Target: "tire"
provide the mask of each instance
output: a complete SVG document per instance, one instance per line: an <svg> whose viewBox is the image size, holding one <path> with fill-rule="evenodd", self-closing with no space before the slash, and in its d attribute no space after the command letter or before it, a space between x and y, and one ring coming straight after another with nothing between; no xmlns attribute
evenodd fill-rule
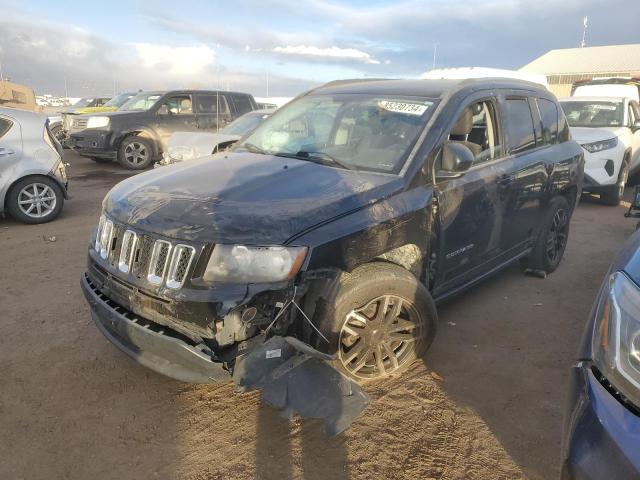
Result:
<svg viewBox="0 0 640 480"><path fill-rule="evenodd" d="M149 167L153 161L153 146L150 140L134 135L128 137L123 140L118 151L118 162L124 167L131 170L141 170Z"/></svg>
<svg viewBox="0 0 640 480"><path fill-rule="evenodd" d="M333 367L360 384L405 371L413 362L424 354L432 342L436 331L437 315L434 302L426 288L408 271L394 264L380 262L363 265L350 273L343 273L333 294L321 304L314 317L321 319L315 323L330 343L316 334L313 342L318 350L337 355ZM396 316L398 302L400 306L400 315ZM386 319L380 314L386 311Z"/></svg>
<svg viewBox="0 0 640 480"><path fill-rule="evenodd" d="M88 157L92 160L97 163L109 163L113 160L108 158L94 157Z"/></svg>
<svg viewBox="0 0 640 480"><path fill-rule="evenodd" d="M550 273L556 270L562 260L568 239L571 215L572 212L566 198L560 196L552 198L548 209L544 217L533 249L531 253L521 261L522 267Z"/></svg>
<svg viewBox="0 0 640 480"><path fill-rule="evenodd" d="M618 206L623 198L625 187L628 179L629 171L629 163L626 157L621 166L616 184L610 187L608 187L601 193L600 198L602 203L609 206Z"/></svg>
<svg viewBox="0 0 640 480"><path fill-rule="evenodd" d="M45 176L32 176L21 179L12 186L5 200L5 205L8 212L15 219L25 223L34 224L39 224L51 221L58 217L62 209L64 202L64 195L62 189L55 180ZM37 194L41 198L40 201L33 199Z"/></svg>

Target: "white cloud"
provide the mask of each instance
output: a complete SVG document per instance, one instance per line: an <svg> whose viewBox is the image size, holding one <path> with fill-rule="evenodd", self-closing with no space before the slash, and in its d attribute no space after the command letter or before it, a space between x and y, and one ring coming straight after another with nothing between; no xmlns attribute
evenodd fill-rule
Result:
<svg viewBox="0 0 640 480"><path fill-rule="evenodd" d="M363 51L352 48L340 48L335 46L324 48L312 46L300 45L295 46L278 46L273 49L274 52L282 54L309 57L313 57L325 59L344 59L361 61L367 64L372 64L376 65L380 63L369 54Z"/></svg>
<svg viewBox="0 0 640 480"><path fill-rule="evenodd" d="M173 47L165 45L152 44L148 43L135 43L134 46L137 54L138 60L145 68L152 69L163 69L174 75L183 75L187 76L201 74L205 69L213 64L216 58L215 51L209 47L204 45L185 47Z"/></svg>

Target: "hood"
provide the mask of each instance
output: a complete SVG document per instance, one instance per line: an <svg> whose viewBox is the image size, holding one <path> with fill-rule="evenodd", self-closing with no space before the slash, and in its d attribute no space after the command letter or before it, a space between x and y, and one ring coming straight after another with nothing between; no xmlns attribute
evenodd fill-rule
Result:
<svg viewBox="0 0 640 480"><path fill-rule="evenodd" d="M254 245L281 245L298 233L386 197L403 187L403 178L393 175L359 172L325 166L306 161L242 152L229 152L161 168L132 177L118 184L109 192L104 203L105 213L116 221L127 224L135 228L176 239L213 243L242 243Z"/></svg>
<svg viewBox="0 0 640 480"><path fill-rule="evenodd" d="M242 137L239 136L221 133L201 132L176 132L171 135L168 145L167 154L172 162L177 162L189 160L211 155L218 144L222 143L235 141Z"/></svg>
<svg viewBox="0 0 640 480"><path fill-rule="evenodd" d="M573 139L580 144L584 144L607 140L621 135L625 127L600 127L596 128L584 127L572 127L570 128Z"/></svg>
<svg viewBox="0 0 640 480"><path fill-rule="evenodd" d="M77 114L89 114L105 112L111 112L115 111L119 108L118 107L112 106L102 106L98 107L87 107L78 109L74 112Z"/></svg>

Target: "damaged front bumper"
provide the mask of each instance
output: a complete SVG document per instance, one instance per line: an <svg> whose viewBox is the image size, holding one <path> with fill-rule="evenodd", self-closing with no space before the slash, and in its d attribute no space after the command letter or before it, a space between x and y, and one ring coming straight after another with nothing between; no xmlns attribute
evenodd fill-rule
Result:
<svg viewBox="0 0 640 480"><path fill-rule="evenodd" d="M107 339L140 364L163 375L182 381L194 383L213 383L226 382L233 379L239 390L260 389L265 403L281 411L284 416L290 417L296 412L303 418L323 418L327 434L333 436L345 430L368 405L369 397L358 385L330 366L332 356L320 352L299 340L291 337L274 336L265 341L263 336L254 337L230 364L214 361L215 355L205 343L196 343L188 337L166 327L137 316L115 303L102 293L87 274L83 273L81 280L82 290L89 304L94 322Z"/></svg>
<svg viewBox="0 0 640 480"><path fill-rule="evenodd" d="M185 336L139 317L116 305L107 297L101 293L87 275L83 274L81 280L82 290L90 306L92 318L104 336L121 350L139 363L159 373L181 381L195 383L212 383L229 381L230 375L223 363L215 362L211 359L212 353L205 344L195 344Z"/></svg>

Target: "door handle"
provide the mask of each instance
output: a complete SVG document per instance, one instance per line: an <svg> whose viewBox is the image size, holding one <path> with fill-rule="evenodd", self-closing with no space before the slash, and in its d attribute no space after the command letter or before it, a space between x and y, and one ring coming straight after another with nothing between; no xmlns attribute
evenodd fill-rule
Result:
<svg viewBox="0 0 640 480"><path fill-rule="evenodd" d="M15 152L9 149L4 148L0 147L0 156L7 156L15 154Z"/></svg>

